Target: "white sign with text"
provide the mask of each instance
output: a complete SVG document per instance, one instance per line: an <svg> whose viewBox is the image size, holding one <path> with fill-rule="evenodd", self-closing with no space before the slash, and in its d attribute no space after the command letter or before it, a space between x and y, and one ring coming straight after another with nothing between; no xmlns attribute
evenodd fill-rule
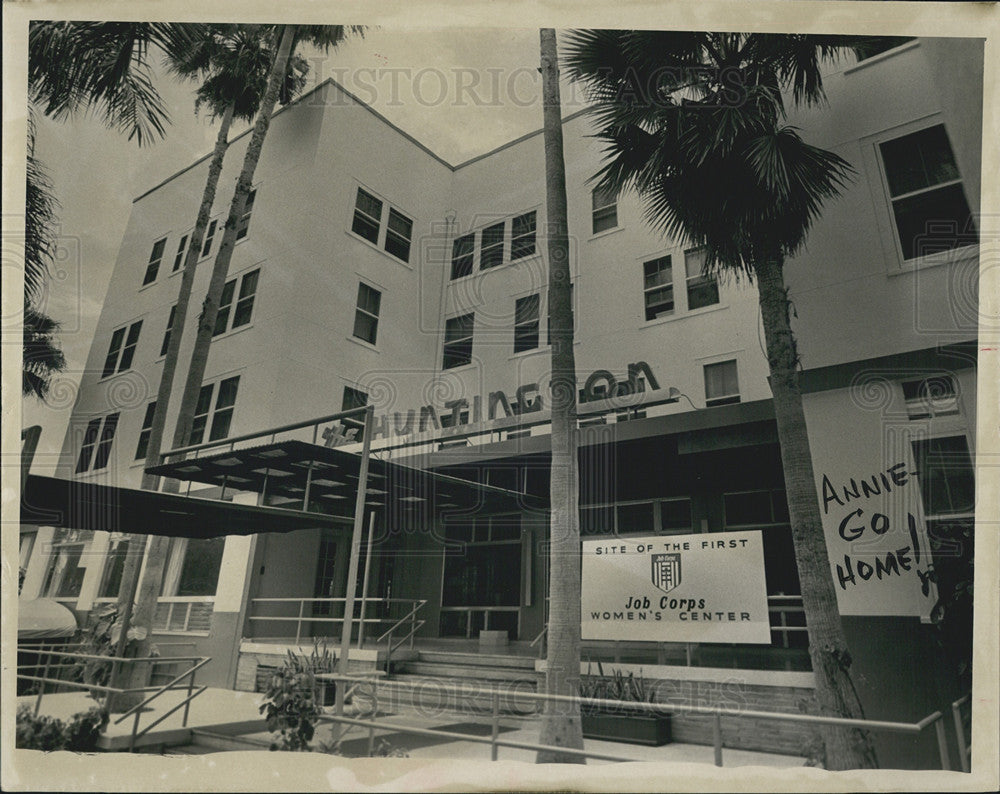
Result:
<svg viewBox="0 0 1000 794"><path fill-rule="evenodd" d="M585 540L582 544L582 638L586 640L633 640L639 641L771 644L762 538L760 531L731 531L712 533Z"/></svg>

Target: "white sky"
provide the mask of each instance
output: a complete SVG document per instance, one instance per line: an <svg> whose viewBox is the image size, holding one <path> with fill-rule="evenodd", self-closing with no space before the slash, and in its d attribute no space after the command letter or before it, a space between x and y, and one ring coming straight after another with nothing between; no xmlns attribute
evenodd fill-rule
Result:
<svg viewBox="0 0 1000 794"><path fill-rule="evenodd" d="M42 424L43 432L34 471L48 474L54 467L124 230L134 198L212 149L217 129L205 113L196 118L193 107L195 83L181 83L164 76L157 84L169 107L172 122L164 139L142 149L87 115L61 123L39 116L36 154L47 166L59 202L60 250L65 255L57 264L43 308L63 325L60 338L67 360L67 370L55 380L48 406L32 398L25 401L22 425ZM538 30L520 29L428 31L371 29L363 39L353 39L325 56L305 48L300 52L311 61L308 88L331 76L449 162L459 163L541 126ZM568 85L564 89L565 113L580 107L579 91Z"/></svg>

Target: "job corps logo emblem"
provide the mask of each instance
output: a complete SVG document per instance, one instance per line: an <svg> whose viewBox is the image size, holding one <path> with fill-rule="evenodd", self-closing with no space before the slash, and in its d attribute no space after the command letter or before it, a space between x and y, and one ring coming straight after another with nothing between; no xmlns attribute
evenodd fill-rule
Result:
<svg viewBox="0 0 1000 794"><path fill-rule="evenodd" d="M681 553L662 553L652 555L651 562L651 576L652 582L656 587L664 592L669 592L676 588L681 582Z"/></svg>

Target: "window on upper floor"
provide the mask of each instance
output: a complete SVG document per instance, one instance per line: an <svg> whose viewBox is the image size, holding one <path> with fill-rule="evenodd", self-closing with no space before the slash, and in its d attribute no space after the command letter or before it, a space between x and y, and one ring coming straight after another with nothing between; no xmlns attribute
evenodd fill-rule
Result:
<svg viewBox="0 0 1000 794"><path fill-rule="evenodd" d="M514 351L516 353L537 348L539 344L540 318L540 297L538 293L515 300Z"/></svg>
<svg viewBox="0 0 1000 794"><path fill-rule="evenodd" d="M351 231L377 246L381 243L384 250L391 255L404 262L409 261L413 232L413 223L412 219L359 186L357 193Z"/></svg>
<svg viewBox="0 0 1000 794"><path fill-rule="evenodd" d="M127 371L131 366L139 339L143 321L139 320L129 326L124 326L115 330L112 336L101 377L105 378L117 372Z"/></svg>
<svg viewBox="0 0 1000 794"><path fill-rule="evenodd" d="M975 502L975 483L974 470L967 440L964 435L951 436L917 440L911 442L917 469L916 475L919 482L925 517L929 519L948 516L973 514Z"/></svg>
<svg viewBox="0 0 1000 794"><path fill-rule="evenodd" d="M161 357L166 355L168 349L177 308L177 304L174 304L170 309L168 318L161 344L160 355Z"/></svg>
<svg viewBox="0 0 1000 794"><path fill-rule="evenodd" d="M247 324L250 322L259 279L259 269L255 269L228 281L224 287L213 333L216 336ZM237 282L239 286L237 295Z"/></svg>
<svg viewBox="0 0 1000 794"><path fill-rule="evenodd" d="M617 210L617 194L613 191L598 189L592 191L592 232L595 234L618 227Z"/></svg>
<svg viewBox="0 0 1000 794"><path fill-rule="evenodd" d="M899 244L904 261L922 256L978 243L978 236L944 125L939 124L879 144Z"/></svg>
<svg viewBox="0 0 1000 794"><path fill-rule="evenodd" d="M165 237L156 241L153 246L145 272L142 284L144 286L154 282L156 280L163 257L167 238Z"/></svg>
<svg viewBox="0 0 1000 794"><path fill-rule="evenodd" d="M502 265L504 258L505 221L484 228L481 234L480 255L480 269L483 270Z"/></svg>
<svg viewBox="0 0 1000 794"><path fill-rule="evenodd" d="M105 468L109 460L112 446L120 415L116 412L103 417L97 417L89 421L81 445L76 468L76 473L81 473L89 471L97 471Z"/></svg>
<svg viewBox="0 0 1000 794"><path fill-rule="evenodd" d="M225 544L225 537L208 538L171 538L160 594L167 597L202 596L214 596L216 593ZM192 614L187 629L201 629L204 621L206 630L210 625L211 604L205 614L200 609L197 615Z"/></svg>
<svg viewBox="0 0 1000 794"><path fill-rule="evenodd" d="M645 320L649 321L674 313L673 277L672 272L671 257L667 255L643 263Z"/></svg>
<svg viewBox="0 0 1000 794"><path fill-rule="evenodd" d="M451 269L451 279L455 279L470 275L473 271L475 248L475 233L470 233L457 238L453 242Z"/></svg>
<svg viewBox="0 0 1000 794"><path fill-rule="evenodd" d="M381 297L381 292L360 281L358 290L356 310L353 331L353 336L374 345L377 339Z"/></svg>
<svg viewBox="0 0 1000 794"><path fill-rule="evenodd" d="M207 441L212 441L224 438L229 434L239 384L240 376L234 376L223 380L217 384L204 384L200 391L194 415L190 437L190 444L200 444L204 439L206 429L210 428Z"/></svg>
<svg viewBox="0 0 1000 794"><path fill-rule="evenodd" d="M149 440L151 432L156 405L156 401L152 401L147 404L139 437L135 455L135 460L144 459L147 454Z"/></svg>
<svg viewBox="0 0 1000 794"><path fill-rule="evenodd" d="M959 414L960 410L954 377L946 374L942 374L918 380L906 381L901 384L904 396L908 418L912 420L921 420Z"/></svg>
<svg viewBox="0 0 1000 794"><path fill-rule="evenodd" d="M717 406L740 402L740 395L736 360L731 360L704 365L704 378L705 384L706 406Z"/></svg>
<svg viewBox="0 0 1000 794"><path fill-rule="evenodd" d="M97 597L106 598L112 598L117 597L120 587L125 563L128 556L130 543L129 539L113 539L105 564Z"/></svg>
<svg viewBox="0 0 1000 794"><path fill-rule="evenodd" d="M343 392L341 410L347 411L367 406L369 398L367 392L345 385ZM341 420L345 433L349 441L363 441L364 421L362 413ZM355 433L349 433L352 429Z"/></svg>
<svg viewBox="0 0 1000 794"><path fill-rule="evenodd" d="M443 368L447 369L470 363L473 343L474 319L474 312L446 320L444 351L443 356Z"/></svg>
<svg viewBox="0 0 1000 794"><path fill-rule="evenodd" d="M243 212L237 224L236 240L240 240L247 236L252 212L256 195L256 190L252 189L247 196Z"/></svg>
<svg viewBox="0 0 1000 794"><path fill-rule="evenodd" d="M173 263L171 272L176 272L182 267L185 257L189 235L185 234L180 239Z"/></svg>
<svg viewBox="0 0 1000 794"><path fill-rule="evenodd" d="M531 211L522 215L513 218L511 226L511 247L510 260L514 261L534 254L536 250L536 211Z"/></svg>
<svg viewBox="0 0 1000 794"><path fill-rule="evenodd" d="M705 250L700 248L686 250L684 254L685 259L688 311L719 303L719 289L716 276L704 273L705 261Z"/></svg>
<svg viewBox="0 0 1000 794"><path fill-rule="evenodd" d="M209 223L205 233L201 253L202 258L207 257L211 251L218 224L217 220L211 220Z"/></svg>

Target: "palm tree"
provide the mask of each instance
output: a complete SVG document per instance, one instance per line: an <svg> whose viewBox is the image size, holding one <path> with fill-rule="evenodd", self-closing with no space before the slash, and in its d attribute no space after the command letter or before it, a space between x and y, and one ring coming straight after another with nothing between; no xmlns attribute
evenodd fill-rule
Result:
<svg viewBox="0 0 1000 794"><path fill-rule="evenodd" d="M579 514L577 509L579 481L576 424L576 378L573 335L566 186L556 34L552 28L540 30L540 46L543 99L547 233L549 268L548 312L550 317L551 379L550 581L545 694L578 696L581 632L581 590ZM546 702L542 720L539 743L583 750L582 728L578 703ZM583 763L583 757L546 750L538 753L537 762Z"/></svg>
<svg viewBox="0 0 1000 794"><path fill-rule="evenodd" d="M823 100L820 65L852 43L843 37L596 30L576 32L569 37L567 64L572 77L588 86L608 161L596 178L604 189L635 189L643 200L646 219L664 234L705 248L707 268L745 274L757 283L790 516L820 714L841 717L862 718L862 708L850 676L850 656L841 623L821 521L798 376L798 359L790 321L790 303L782 274L786 258L799 251L823 204L837 196L851 172L850 165L835 154L806 144L792 127L786 126L782 90L790 91L794 102L811 104ZM840 728L824 730L827 769L875 767L875 755L868 732Z"/></svg>
<svg viewBox="0 0 1000 794"><path fill-rule="evenodd" d="M342 26L309 26L281 25L269 31L274 46L264 92L260 101L256 119L225 225L221 244L214 263L208 290L203 303L174 433L173 448L180 448L188 443L221 298L236 239L238 224L244 213L246 201L275 106L285 84L296 44L307 41L326 51L340 43L350 32L361 33L363 28L346 28ZM168 538L153 536L146 553L146 562L138 588L134 617L131 621L138 640L135 650L137 656L148 656L150 644L150 627L153 619L169 545ZM134 664L135 680L141 680L148 672ZM120 592L119 599L126 610L129 603L125 594ZM188 252L188 259L196 255L192 247ZM167 486L175 487L171 480Z"/></svg>
<svg viewBox="0 0 1000 794"><path fill-rule="evenodd" d="M250 121L256 116L265 93L274 57L271 47L271 29L262 25L204 25L190 50L175 53L169 60L168 69L179 77L203 80L196 93L195 110L207 107L213 117L221 120L194 228L190 234L170 336L159 383L146 454L146 466L159 464L165 424L196 271L229 142L229 132L233 120ZM139 656L145 655L158 592L143 594L133 620L132 610L138 584L142 555L128 555L126 560L118 595L119 626L146 626L133 652ZM283 82L279 86L279 100L285 104L304 87L308 64L301 58L290 59ZM165 561L170 538L152 538L147 560ZM157 490L159 477L144 472L141 488ZM147 671L132 665L136 680L124 687L141 686ZM118 655L122 655L127 639L127 632L119 632ZM148 578L150 589L155 578Z"/></svg>
<svg viewBox="0 0 1000 794"><path fill-rule="evenodd" d="M43 166L35 156L35 125L33 116L29 114L26 171L26 208L25 213L22 396L32 394L43 401L47 395L52 376L66 367L65 357L54 339L60 325L40 310L38 304L54 254L54 211L57 203L52 193L52 186Z"/></svg>

